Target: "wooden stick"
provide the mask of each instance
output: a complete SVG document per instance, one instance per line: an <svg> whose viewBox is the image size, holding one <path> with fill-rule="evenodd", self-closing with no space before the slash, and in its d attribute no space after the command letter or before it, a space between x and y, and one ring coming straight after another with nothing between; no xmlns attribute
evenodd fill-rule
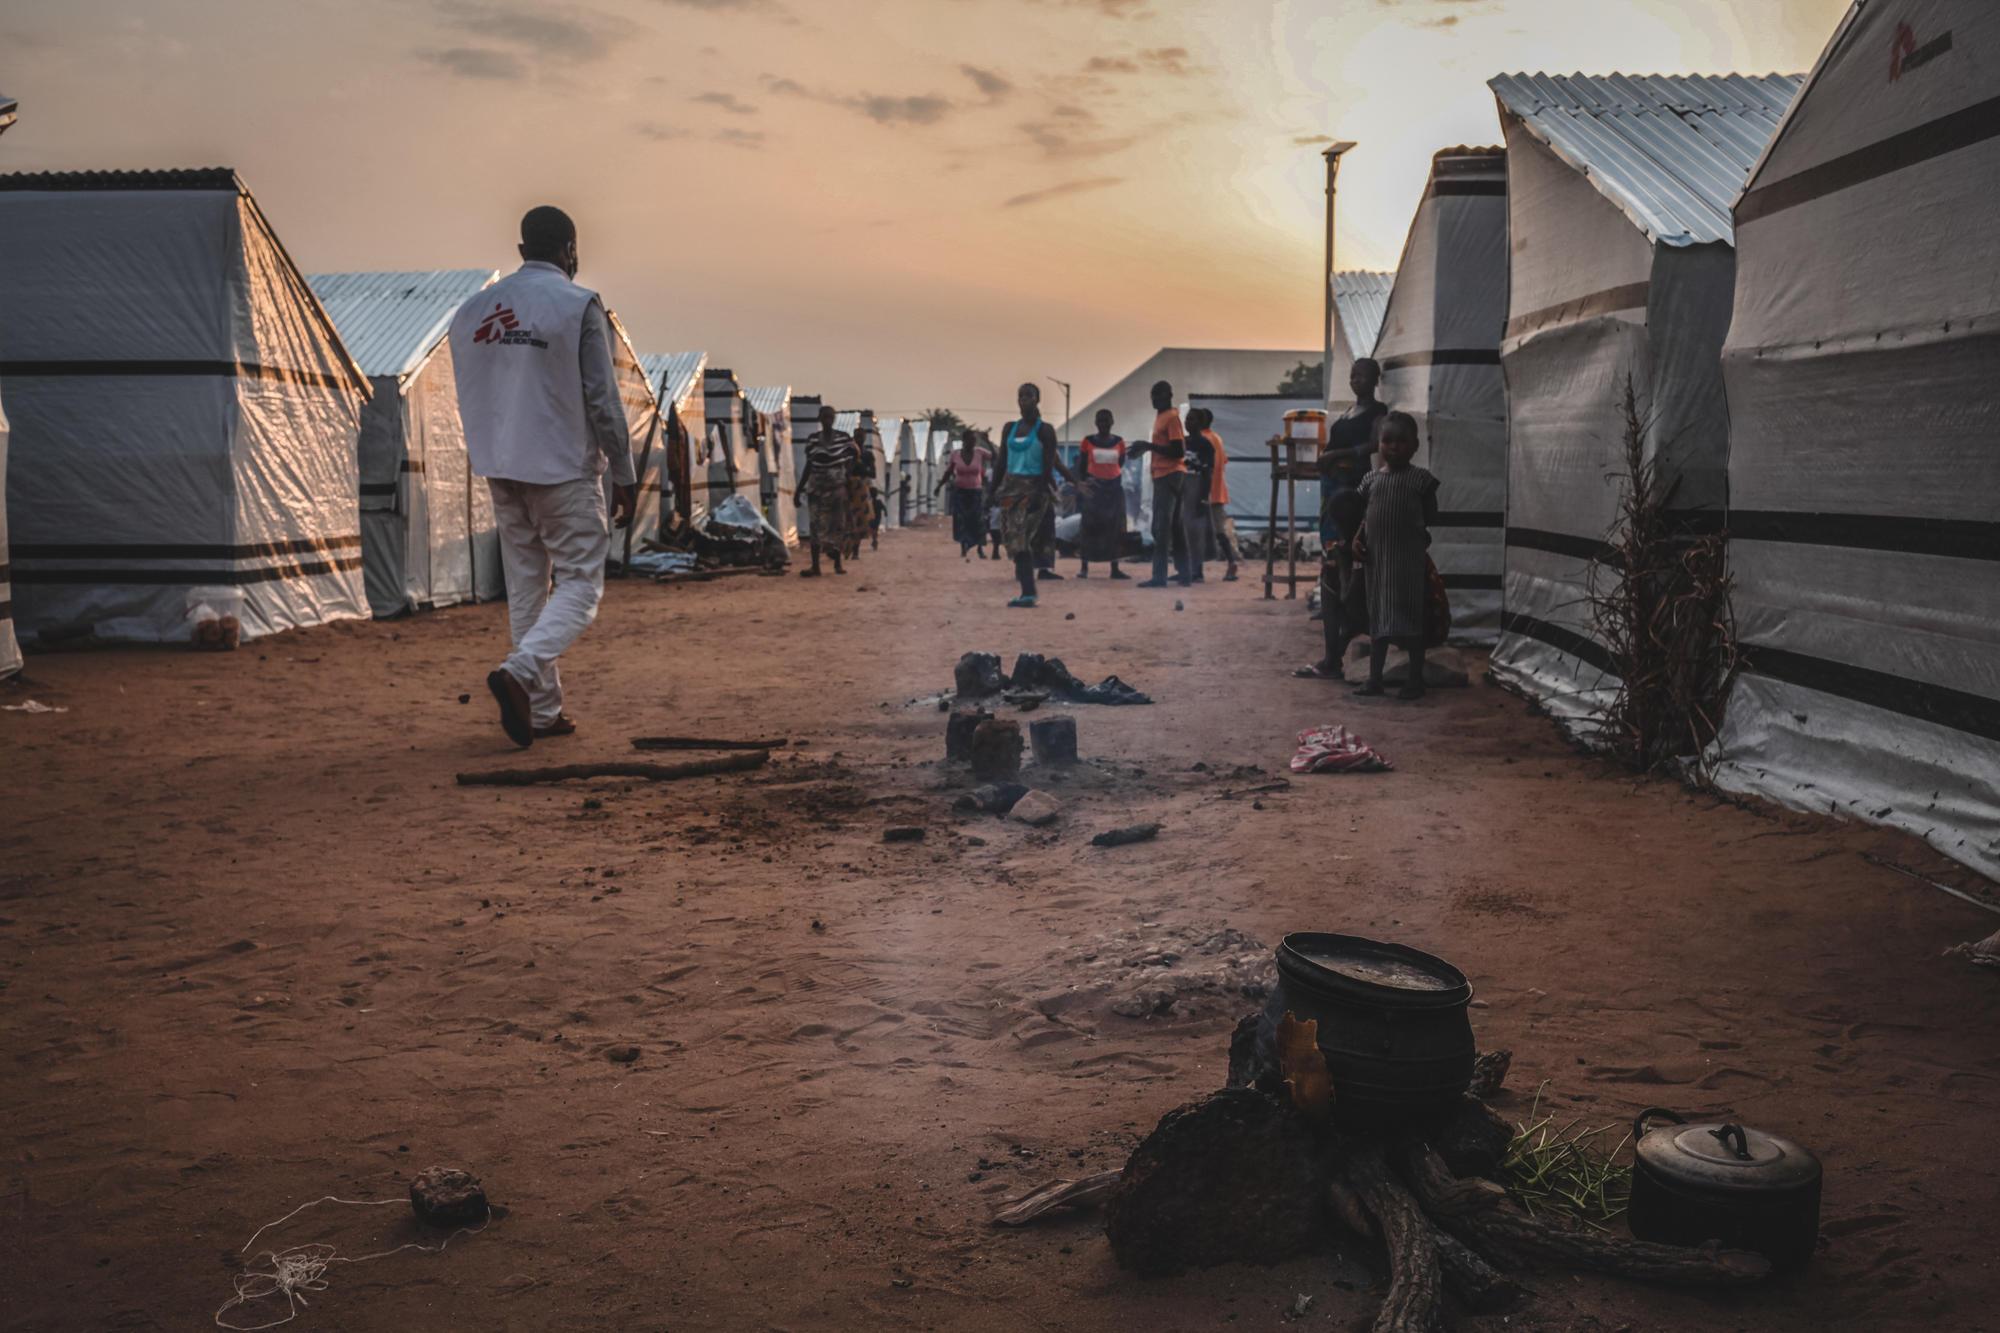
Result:
<svg viewBox="0 0 2000 1333"><path fill-rule="evenodd" d="M1516 1307L1527 1294L1525 1288L1492 1266L1471 1248L1430 1222L1431 1233L1445 1287L1461 1304L1474 1313L1501 1313ZM1336 1220L1354 1237L1373 1246L1380 1243L1380 1234L1360 1197L1348 1180L1336 1179L1329 1186L1329 1201Z"/></svg>
<svg viewBox="0 0 2000 1333"><path fill-rule="evenodd" d="M1410 1183L1424 1210L1448 1230L1486 1255L1518 1254L1623 1277L1681 1285L1722 1287L1747 1285L1768 1276L1772 1264L1761 1254L1707 1247L1692 1248L1624 1240L1583 1229L1565 1230L1519 1210L1493 1182L1457 1179L1429 1146L1421 1143L1409 1151Z"/></svg>
<svg viewBox="0 0 2000 1333"><path fill-rule="evenodd" d="M758 740L711 739L680 736L641 736L631 738L632 748L649 751L680 750L769 750L786 748L790 742L786 738Z"/></svg>
<svg viewBox="0 0 2000 1333"><path fill-rule="evenodd" d="M1441 1324L1442 1277L1433 1227L1407 1190L1391 1175L1382 1146L1372 1143L1358 1149L1347 1161L1345 1176L1376 1223L1388 1252L1391 1276L1390 1287L1372 1327L1372 1333L1433 1333Z"/></svg>
<svg viewBox="0 0 2000 1333"><path fill-rule="evenodd" d="M995 1226L1023 1226L1056 1209L1068 1207L1084 1207L1094 1205L1109 1195L1122 1178L1123 1168L1116 1168L1091 1175L1080 1180L1056 1180L1040 1187L1003 1208L991 1219Z"/></svg>
<svg viewBox="0 0 2000 1333"><path fill-rule="evenodd" d="M547 768L494 770L456 774L457 784L467 786L523 786L581 779L612 777L667 781L748 770L764 765L769 756L767 751L758 750L702 761L670 765L630 762L567 765Z"/></svg>

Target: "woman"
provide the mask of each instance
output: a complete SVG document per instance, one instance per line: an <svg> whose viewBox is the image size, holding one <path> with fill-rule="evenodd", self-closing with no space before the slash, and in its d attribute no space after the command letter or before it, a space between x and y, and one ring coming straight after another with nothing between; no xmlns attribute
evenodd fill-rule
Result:
<svg viewBox="0 0 2000 1333"><path fill-rule="evenodd" d="M976 433L969 429L963 433L959 450L947 455L948 466L934 488L934 494L951 486L950 511L954 539L960 544L962 561L975 546L982 560L986 559L986 520L984 499L992 453L979 445Z"/></svg>
<svg viewBox="0 0 2000 1333"><path fill-rule="evenodd" d="M819 416L820 428L805 441L807 465L799 484L809 501L811 565L800 573L802 577L820 577L822 550L831 558L835 574L844 574L843 550L848 534L850 505L848 484L853 472L855 446L852 436L835 429L836 412L832 406L823 406Z"/></svg>
<svg viewBox="0 0 2000 1333"><path fill-rule="evenodd" d="M1054 429L1040 417L1040 390L1033 382L1021 384L1016 396L1020 417L1006 426L998 462L1000 478L995 499L1001 512L1002 535L1020 585L1021 593L1007 604L1012 608L1033 608L1036 604L1036 542L1053 500L1055 472L1059 472L1082 492L1090 490L1090 483L1073 473L1059 457Z"/></svg>
<svg viewBox="0 0 2000 1333"><path fill-rule="evenodd" d="M1125 531L1126 516L1122 477L1128 449L1124 440L1112 432L1115 419L1111 410L1099 410L1095 415L1096 433L1086 438L1080 447L1084 474L1091 480L1092 490L1081 498L1081 556L1079 576L1087 579L1091 560L1109 562L1111 580L1130 579L1119 567Z"/></svg>
<svg viewBox="0 0 2000 1333"><path fill-rule="evenodd" d="M873 426L861 424L854 433L855 457L848 481L849 521L847 532L846 553L849 559L858 558L862 536L870 533L875 514L873 483L876 471Z"/></svg>

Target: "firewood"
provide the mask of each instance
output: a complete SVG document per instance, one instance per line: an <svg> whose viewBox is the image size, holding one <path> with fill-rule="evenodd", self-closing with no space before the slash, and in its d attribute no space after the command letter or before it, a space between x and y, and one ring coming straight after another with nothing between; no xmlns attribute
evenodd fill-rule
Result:
<svg viewBox="0 0 2000 1333"><path fill-rule="evenodd" d="M1346 1161L1345 1176L1377 1224L1388 1253L1391 1276L1389 1290L1373 1324L1373 1333L1433 1333L1440 1327L1442 1276L1433 1227L1406 1189L1390 1173L1385 1152L1379 1143L1369 1143L1357 1149Z"/></svg>
<svg viewBox="0 0 2000 1333"><path fill-rule="evenodd" d="M736 739L714 739L680 736L643 736L630 738L632 746L639 750L711 750L728 751L781 749L789 745L789 738L752 740Z"/></svg>
<svg viewBox="0 0 2000 1333"><path fill-rule="evenodd" d="M1424 1210L1455 1235L1483 1254L1514 1254L1634 1279L1690 1286L1742 1286L1758 1281L1770 1274L1771 1262L1762 1255L1713 1247L1690 1248L1624 1240L1583 1229L1567 1230L1521 1211L1493 1182L1457 1179L1428 1145L1418 1144L1408 1152L1410 1183Z"/></svg>
<svg viewBox="0 0 2000 1333"><path fill-rule="evenodd" d="M1515 1308L1526 1295L1526 1289L1491 1265L1475 1251L1431 1222L1431 1229L1445 1288L1460 1304L1475 1314L1499 1313ZM1336 1179L1329 1184L1330 1211L1339 1224L1356 1239L1374 1245L1380 1241L1380 1234L1360 1197L1346 1179Z"/></svg>
<svg viewBox="0 0 2000 1333"><path fill-rule="evenodd" d="M1024 1226L1057 1209L1094 1206L1113 1191L1123 1175L1122 1167L1096 1173L1079 1180L1057 1180L1041 1186L1003 1208L991 1219L995 1226Z"/></svg>
<svg viewBox="0 0 2000 1333"><path fill-rule="evenodd" d="M681 764L659 764L639 762L620 762L568 765L546 768L507 769L458 773L455 778L460 786L522 786L588 778L613 777L666 781L747 770L763 765L769 758L768 751L758 750L733 754L719 758Z"/></svg>

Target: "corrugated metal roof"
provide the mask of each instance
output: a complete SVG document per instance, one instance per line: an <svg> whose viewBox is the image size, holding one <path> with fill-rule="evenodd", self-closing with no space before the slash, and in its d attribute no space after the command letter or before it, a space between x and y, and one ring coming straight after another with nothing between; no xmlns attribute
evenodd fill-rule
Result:
<svg viewBox="0 0 2000 1333"><path fill-rule="evenodd" d="M1733 241L1731 205L1802 83L1801 75L1711 76L1511 74L1488 81L1504 111L1519 117L1525 128L1564 161L1581 172L1655 243L1677 246Z"/></svg>
<svg viewBox="0 0 2000 1333"><path fill-rule="evenodd" d="M834 430L851 434L860 428L861 413L856 411L837 412Z"/></svg>
<svg viewBox="0 0 2000 1333"><path fill-rule="evenodd" d="M1371 355L1385 319L1394 273L1382 271L1342 271L1335 274L1335 299L1340 320L1347 333L1349 344L1356 356Z"/></svg>
<svg viewBox="0 0 2000 1333"><path fill-rule="evenodd" d="M226 190L242 194L248 191L233 169L224 167L144 170L105 170L0 174L0 191L66 191L89 190L125 191L146 190Z"/></svg>
<svg viewBox="0 0 2000 1333"><path fill-rule="evenodd" d="M308 275L307 281L333 321L350 353L368 377L406 376L418 368L446 335L451 317L464 302L498 278L497 269L460 269L456 270L357 272Z"/></svg>
<svg viewBox="0 0 2000 1333"><path fill-rule="evenodd" d="M745 396L754 410L765 416L772 416L787 412L791 393L790 386L765 386L745 390Z"/></svg>
<svg viewBox="0 0 2000 1333"><path fill-rule="evenodd" d="M641 357L641 364L663 407L677 406L703 385L707 354L704 350L668 354L651 354Z"/></svg>

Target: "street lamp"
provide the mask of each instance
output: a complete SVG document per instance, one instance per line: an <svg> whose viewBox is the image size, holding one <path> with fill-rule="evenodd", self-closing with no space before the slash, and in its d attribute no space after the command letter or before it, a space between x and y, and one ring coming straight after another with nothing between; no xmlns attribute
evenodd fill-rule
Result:
<svg viewBox="0 0 2000 1333"><path fill-rule="evenodd" d="M1070 421L1071 384L1051 376L1047 376L1048 381L1063 389L1065 404L1064 431L1068 428Z"/></svg>
<svg viewBox="0 0 2000 1333"><path fill-rule="evenodd" d="M1324 339L1322 377L1323 381L1323 401L1329 403L1334 399L1333 372L1336 318L1335 279L1335 230L1337 175L1341 156L1358 145L1353 141L1339 141L1324 149L1322 153L1326 166L1326 184L1324 269Z"/></svg>

